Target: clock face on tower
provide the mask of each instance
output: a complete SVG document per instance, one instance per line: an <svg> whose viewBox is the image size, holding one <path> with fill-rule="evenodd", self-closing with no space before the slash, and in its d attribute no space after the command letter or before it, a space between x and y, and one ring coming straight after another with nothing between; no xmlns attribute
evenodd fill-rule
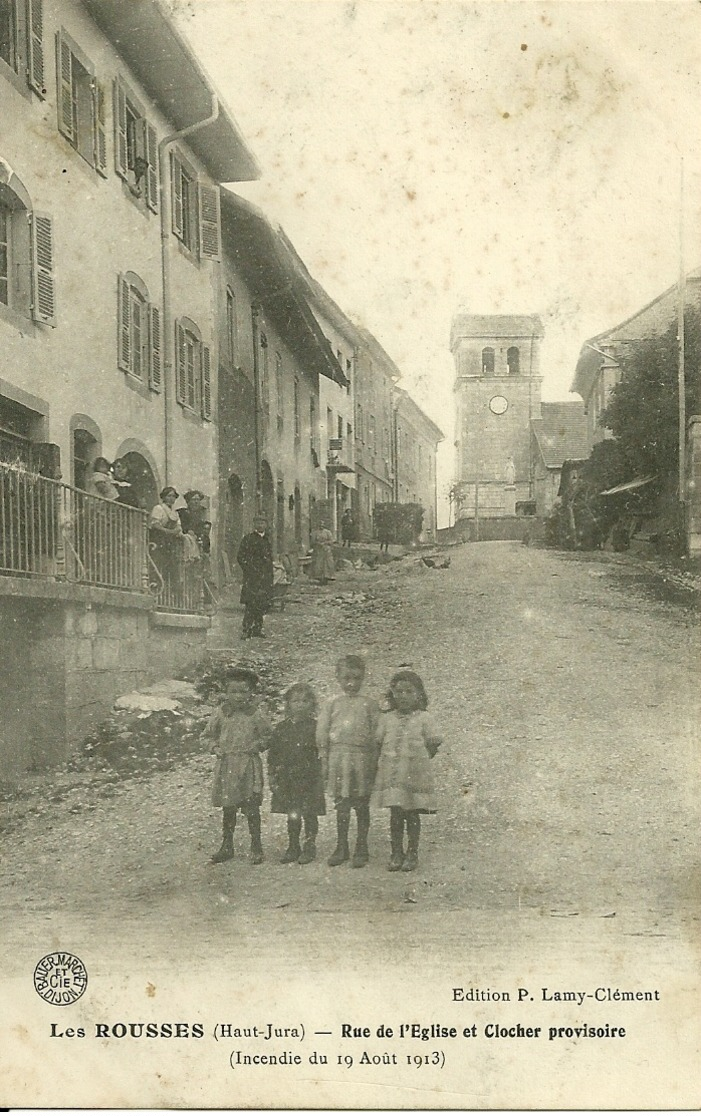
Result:
<svg viewBox="0 0 701 1116"><path fill-rule="evenodd" d="M501 415L505 413L508 407L508 400L502 395L494 395L489 402L489 407L493 414L497 415Z"/></svg>

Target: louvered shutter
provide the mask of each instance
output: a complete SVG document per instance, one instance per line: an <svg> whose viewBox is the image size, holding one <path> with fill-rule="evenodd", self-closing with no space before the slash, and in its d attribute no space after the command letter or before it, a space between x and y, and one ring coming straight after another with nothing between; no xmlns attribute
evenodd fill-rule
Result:
<svg viewBox="0 0 701 1116"><path fill-rule="evenodd" d="M46 94L44 83L43 13L42 8L42 0L27 0L27 49L28 53L27 66L27 80L29 85L42 99Z"/></svg>
<svg viewBox="0 0 701 1116"><path fill-rule="evenodd" d="M115 144L115 169L119 176L126 179L128 174L127 120L126 105L126 93L119 80L115 79L113 86L113 101Z"/></svg>
<svg viewBox="0 0 701 1116"><path fill-rule="evenodd" d="M160 392L162 388L161 343L160 311L157 306L150 305L149 310L149 387L155 392Z"/></svg>
<svg viewBox="0 0 701 1116"><path fill-rule="evenodd" d="M175 155L171 153L171 180L172 202L172 232L182 240L184 233L183 197L182 192L182 170L180 162Z"/></svg>
<svg viewBox="0 0 701 1116"><path fill-rule="evenodd" d="M118 367L125 372L131 372L131 307L130 286L127 280L120 274L118 282Z"/></svg>
<svg viewBox="0 0 701 1116"><path fill-rule="evenodd" d="M159 183L158 160L158 142L155 128L143 119L144 139L144 147L148 164L146 175L146 201L149 208L154 212L158 212L158 193Z"/></svg>
<svg viewBox="0 0 701 1116"><path fill-rule="evenodd" d="M73 54L59 32L57 36L58 109L58 123L59 131L74 145L76 140L73 110Z"/></svg>
<svg viewBox="0 0 701 1116"><path fill-rule="evenodd" d="M199 188L200 249L200 257L216 261L220 259L220 213L218 188L200 183Z"/></svg>
<svg viewBox="0 0 701 1116"><path fill-rule="evenodd" d="M187 362L185 332L180 323L176 323L176 396L177 402L183 405L187 405Z"/></svg>
<svg viewBox="0 0 701 1116"><path fill-rule="evenodd" d="M53 270L53 232L52 219L47 215L35 213L31 217L32 245L32 316L35 321L55 325L55 288Z"/></svg>
<svg viewBox="0 0 701 1116"><path fill-rule="evenodd" d="M211 420L212 414L211 370L211 354L209 346L203 345L201 350L202 358L201 397L201 407L202 419Z"/></svg>
<svg viewBox="0 0 701 1116"><path fill-rule="evenodd" d="M93 78L91 86L93 101L94 147L94 167L102 177L107 177L107 153L106 130L106 103L105 88Z"/></svg>

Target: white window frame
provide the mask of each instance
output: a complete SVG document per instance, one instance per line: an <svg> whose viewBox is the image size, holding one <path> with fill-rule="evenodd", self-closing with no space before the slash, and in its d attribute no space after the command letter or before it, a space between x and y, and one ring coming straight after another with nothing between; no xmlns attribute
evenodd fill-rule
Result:
<svg viewBox="0 0 701 1116"><path fill-rule="evenodd" d="M148 288L136 273L128 272L118 276L118 366L124 373L140 383L146 384L155 393L162 391L162 363L160 309L150 302ZM138 307L140 323L137 334L134 310Z"/></svg>

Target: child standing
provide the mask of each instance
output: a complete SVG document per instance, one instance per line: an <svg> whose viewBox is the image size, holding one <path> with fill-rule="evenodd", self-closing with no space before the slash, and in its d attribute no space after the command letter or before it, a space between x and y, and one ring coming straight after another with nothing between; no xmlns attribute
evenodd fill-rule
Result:
<svg viewBox="0 0 701 1116"><path fill-rule="evenodd" d="M273 813L287 814L288 846L281 858L282 863L309 863L316 858L316 839L318 832L318 816L326 814L321 764L316 743L316 697L310 685L298 683L289 688L285 694L285 719L273 729L268 755L268 774L272 792L271 809ZM304 847L300 847L302 821L304 821Z"/></svg>
<svg viewBox="0 0 701 1116"><path fill-rule="evenodd" d="M430 762L442 741L426 712L428 700L422 679L411 670L400 670L390 680L388 699L389 711L382 715L377 737L381 748L374 796L378 805L390 808L390 833L391 855L388 871L414 871L417 867L422 813L436 813L436 800ZM404 827L407 831L408 847L404 854Z"/></svg>
<svg viewBox="0 0 701 1116"><path fill-rule="evenodd" d="M247 817L251 843L251 861L257 865L263 862L260 809L263 787L263 767L259 753L267 748L271 727L267 719L259 709L256 693L258 678L254 672L240 668L232 671L228 682L226 696L221 706L213 714L202 736L214 740L212 751L218 757L213 780L212 804L223 809L223 838L221 847L211 858L212 863L220 863L234 858L233 837L239 808Z"/></svg>
<svg viewBox="0 0 701 1116"><path fill-rule="evenodd" d="M369 802L377 766L377 749L376 738L379 709L376 702L360 694L366 666L361 656L348 654L337 662L336 674L342 693L327 700L322 708L317 727L317 740L328 791L334 798L337 815L337 846L328 861L329 866L338 866L350 858L348 839L351 810L356 810L357 836L351 867L362 868L368 863Z"/></svg>

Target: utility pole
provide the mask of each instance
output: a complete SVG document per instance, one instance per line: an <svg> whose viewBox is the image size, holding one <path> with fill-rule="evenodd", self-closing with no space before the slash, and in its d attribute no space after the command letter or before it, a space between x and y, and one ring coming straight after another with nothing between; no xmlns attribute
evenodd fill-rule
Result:
<svg viewBox="0 0 701 1116"><path fill-rule="evenodd" d="M681 525L683 535L686 539L686 411L685 388L685 290L686 285L684 255L684 164L682 158L680 170L680 207L679 230L679 277L678 300L678 401L679 427L678 431L679 457L678 489Z"/></svg>

